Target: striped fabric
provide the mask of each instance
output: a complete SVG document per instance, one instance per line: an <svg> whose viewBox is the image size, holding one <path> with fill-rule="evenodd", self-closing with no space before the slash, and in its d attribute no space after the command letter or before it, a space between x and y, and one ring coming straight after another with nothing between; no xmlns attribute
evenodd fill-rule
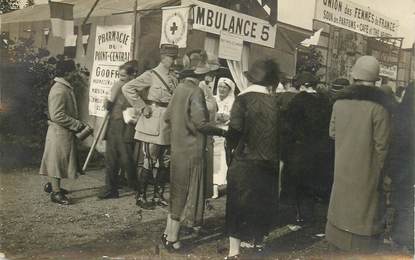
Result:
<svg viewBox="0 0 415 260"><path fill-rule="evenodd" d="M73 4L64 3L60 2L55 2L49 1L50 11L51 25L52 31L52 35L56 37L65 38L69 35L73 35L74 33L73 8Z"/></svg>

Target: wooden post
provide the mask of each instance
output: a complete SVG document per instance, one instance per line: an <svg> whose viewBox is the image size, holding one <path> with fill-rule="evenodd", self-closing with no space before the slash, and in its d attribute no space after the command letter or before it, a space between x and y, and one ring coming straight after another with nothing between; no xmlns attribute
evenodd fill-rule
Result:
<svg viewBox="0 0 415 260"><path fill-rule="evenodd" d="M133 13L134 17L133 30L133 35L132 40L133 38L132 55L133 59L135 59L136 47L135 48L137 41L137 16L138 0L136 0L134 4L134 9Z"/></svg>
<svg viewBox="0 0 415 260"><path fill-rule="evenodd" d="M109 112L106 112L105 116L103 120L96 136L90 149L86 159L82 168L82 172L84 173L91 158L96 146L98 143L100 141L102 132L106 125L109 118Z"/></svg>
<svg viewBox="0 0 415 260"><path fill-rule="evenodd" d="M96 0L94 4L87 15L82 24L83 25L85 25L87 22L90 16L100 0ZM81 27L82 29L82 26Z"/></svg>

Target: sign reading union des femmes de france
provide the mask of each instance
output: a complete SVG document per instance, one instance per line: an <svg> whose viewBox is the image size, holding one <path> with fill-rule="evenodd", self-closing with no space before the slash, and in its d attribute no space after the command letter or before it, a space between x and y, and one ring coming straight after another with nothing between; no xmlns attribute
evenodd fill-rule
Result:
<svg viewBox="0 0 415 260"><path fill-rule="evenodd" d="M316 4L315 19L346 29L370 36L385 37L396 36L398 27L398 21L387 17L367 7L365 7L347 0L316 0Z"/></svg>
<svg viewBox="0 0 415 260"><path fill-rule="evenodd" d="M132 25L118 25L116 26L97 26L95 41L95 47L93 61L93 67L91 75L91 80L89 98L89 114L92 115L101 117L105 115L105 111L103 105L106 98L109 98L110 94L110 90L115 81L119 79L118 67L131 59L131 35Z"/></svg>
<svg viewBox="0 0 415 260"><path fill-rule="evenodd" d="M261 19L214 5L199 1L193 0L183 0L182 5L195 5L193 9L193 21L194 19L193 29L204 31L220 35L222 30L242 37L244 41L253 43L273 48L275 44L276 26L271 26L269 22Z"/></svg>

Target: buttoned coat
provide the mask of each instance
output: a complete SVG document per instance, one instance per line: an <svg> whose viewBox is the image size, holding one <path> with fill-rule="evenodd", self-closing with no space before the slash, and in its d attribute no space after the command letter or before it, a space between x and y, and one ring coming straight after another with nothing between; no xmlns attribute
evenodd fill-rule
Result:
<svg viewBox="0 0 415 260"><path fill-rule="evenodd" d="M40 174L51 177L62 178L76 178L80 169L79 165L75 133L84 126L78 118L78 110L75 96L73 88L67 81L62 78L54 78L55 83L50 90L48 98L48 110L49 116L45 147L40 169Z"/></svg>

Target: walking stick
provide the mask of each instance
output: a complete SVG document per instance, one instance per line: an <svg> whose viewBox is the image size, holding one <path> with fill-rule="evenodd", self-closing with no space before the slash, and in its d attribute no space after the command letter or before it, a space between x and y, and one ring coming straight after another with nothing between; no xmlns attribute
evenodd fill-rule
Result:
<svg viewBox="0 0 415 260"><path fill-rule="evenodd" d="M82 172L86 172L85 171L94 151L97 144L100 139L100 137L105 126L109 118L109 114L108 111L105 115L103 122L102 122L100 127L98 131L98 133L90 149L84 164L82 168Z"/></svg>

